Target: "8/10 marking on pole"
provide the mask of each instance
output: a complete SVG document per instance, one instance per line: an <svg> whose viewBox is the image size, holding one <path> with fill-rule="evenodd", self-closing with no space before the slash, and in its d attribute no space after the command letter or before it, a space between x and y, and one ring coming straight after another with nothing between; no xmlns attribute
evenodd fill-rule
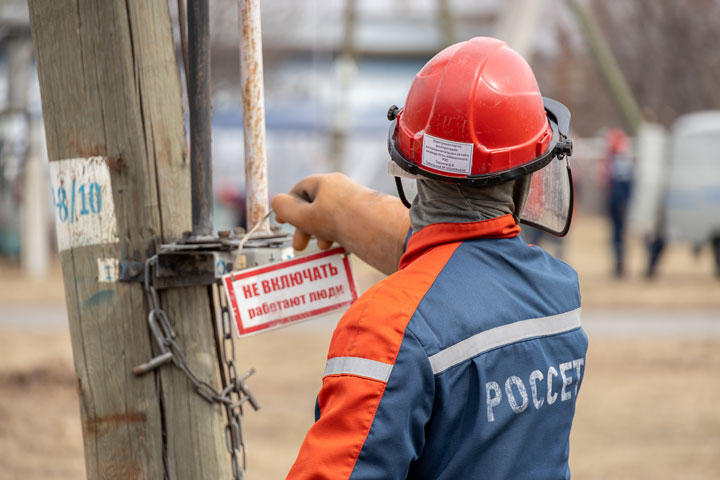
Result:
<svg viewBox="0 0 720 480"><path fill-rule="evenodd" d="M68 207L68 195L64 185L57 188L57 199L56 206L58 210L58 220L63 223L69 220L73 224L75 220L76 194L76 190L80 198L81 208L78 216L93 214L99 214L102 209L102 191L98 182L93 182L85 183L76 188L76 179L73 179L71 189L71 196L70 207Z"/></svg>
<svg viewBox="0 0 720 480"><path fill-rule="evenodd" d="M89 245L118 243L117 222L115 215L111 177L105 157L91 157L89 158L75 158L50 162L52 190L56 212L56 220L58 247L60 251Z"/></svg>

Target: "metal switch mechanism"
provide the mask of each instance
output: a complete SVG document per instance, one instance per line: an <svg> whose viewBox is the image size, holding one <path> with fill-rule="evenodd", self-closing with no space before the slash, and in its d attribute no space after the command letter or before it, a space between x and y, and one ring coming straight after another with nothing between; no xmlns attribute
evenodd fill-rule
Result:
<svg viewBox="0 0 720 480"><path fill-rule="evenodd" d="M177 242L161 245L157 255L157 268L155 272L154 284L156 289L160 289L219 284L223 276L232 272L289 259L294 256L290 235L278 230L271 232L255 232L246 239L235 234L221 231L218 237L196 239L190 235ZM121 261L120 266L120 281L144 281L145 266L142 262L132 261Z"/></svg>

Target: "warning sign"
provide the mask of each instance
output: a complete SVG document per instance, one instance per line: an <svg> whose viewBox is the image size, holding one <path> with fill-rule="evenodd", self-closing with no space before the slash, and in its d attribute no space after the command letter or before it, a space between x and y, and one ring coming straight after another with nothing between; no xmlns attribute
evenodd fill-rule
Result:
<svg viewBox="0 0 720 480"><path fill-rule="evenodd" d="M357 299L357 291L347 255L343 247L334 249L256 268L249 269L227 275L223 279L233 318L237 326L239 336L250 334L318 316L348 306Z"/></svg>
<svg viewBox="0 0 720 480"><path fill-rule="evenodd" d="M456 142L424 134L423 145L422 164L428 167L438 170L450 173L470 175L471 171L473 148L473 143Z"/></svg>

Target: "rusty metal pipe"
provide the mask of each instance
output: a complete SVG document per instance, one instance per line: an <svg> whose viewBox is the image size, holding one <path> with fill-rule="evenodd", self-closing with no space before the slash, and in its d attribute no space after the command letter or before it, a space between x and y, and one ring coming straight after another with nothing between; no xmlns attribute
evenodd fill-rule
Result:
<svg viewBox="0 0 720 480"><path fill-rule="evenodd" d="M259 0L238 0L241 85L243 108L243 121L247 210L247 228L249 232L258 222L263 222L259 230L269 231L268 221L264 220L269 209L265 139L266 135L265 124L261 24Z"/></svg>
<svg viewBox="0 0 720 480"><path fill-rule="evenodd" d="M188 0L188 49L189 71L188 99L190 115L190 148L192 207L192 230L194 236L207 236L213 234L213 199L211 143L211 101L210 68L209 0Z"/></svg>

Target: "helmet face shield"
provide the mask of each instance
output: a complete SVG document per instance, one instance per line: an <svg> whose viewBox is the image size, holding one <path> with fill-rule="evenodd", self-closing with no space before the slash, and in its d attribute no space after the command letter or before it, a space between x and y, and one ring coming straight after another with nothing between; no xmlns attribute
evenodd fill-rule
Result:
<svg viewBox="0 0 720 480"><path fill-rule="evenodd" d="M563 237L568 233L571 224L574 202L574 194L572 176L568 157L572 154L572 143L569 139L570 112L562 103L544 97L544 106L554 130L554 137L559 138L554 148L553 158L546 166L532 173L530 188L526 202L519 216L521 223L541 230L556 236Z"/></svg>
<svg viewBox="0 0 720 480"><path fill-rule="evenodd" d="M520 214L520 222L557 236L565 236L569 230L573 207L573 183L568 158L555 158L545 167L532 174L529 192L526 202Z"/></svg>

